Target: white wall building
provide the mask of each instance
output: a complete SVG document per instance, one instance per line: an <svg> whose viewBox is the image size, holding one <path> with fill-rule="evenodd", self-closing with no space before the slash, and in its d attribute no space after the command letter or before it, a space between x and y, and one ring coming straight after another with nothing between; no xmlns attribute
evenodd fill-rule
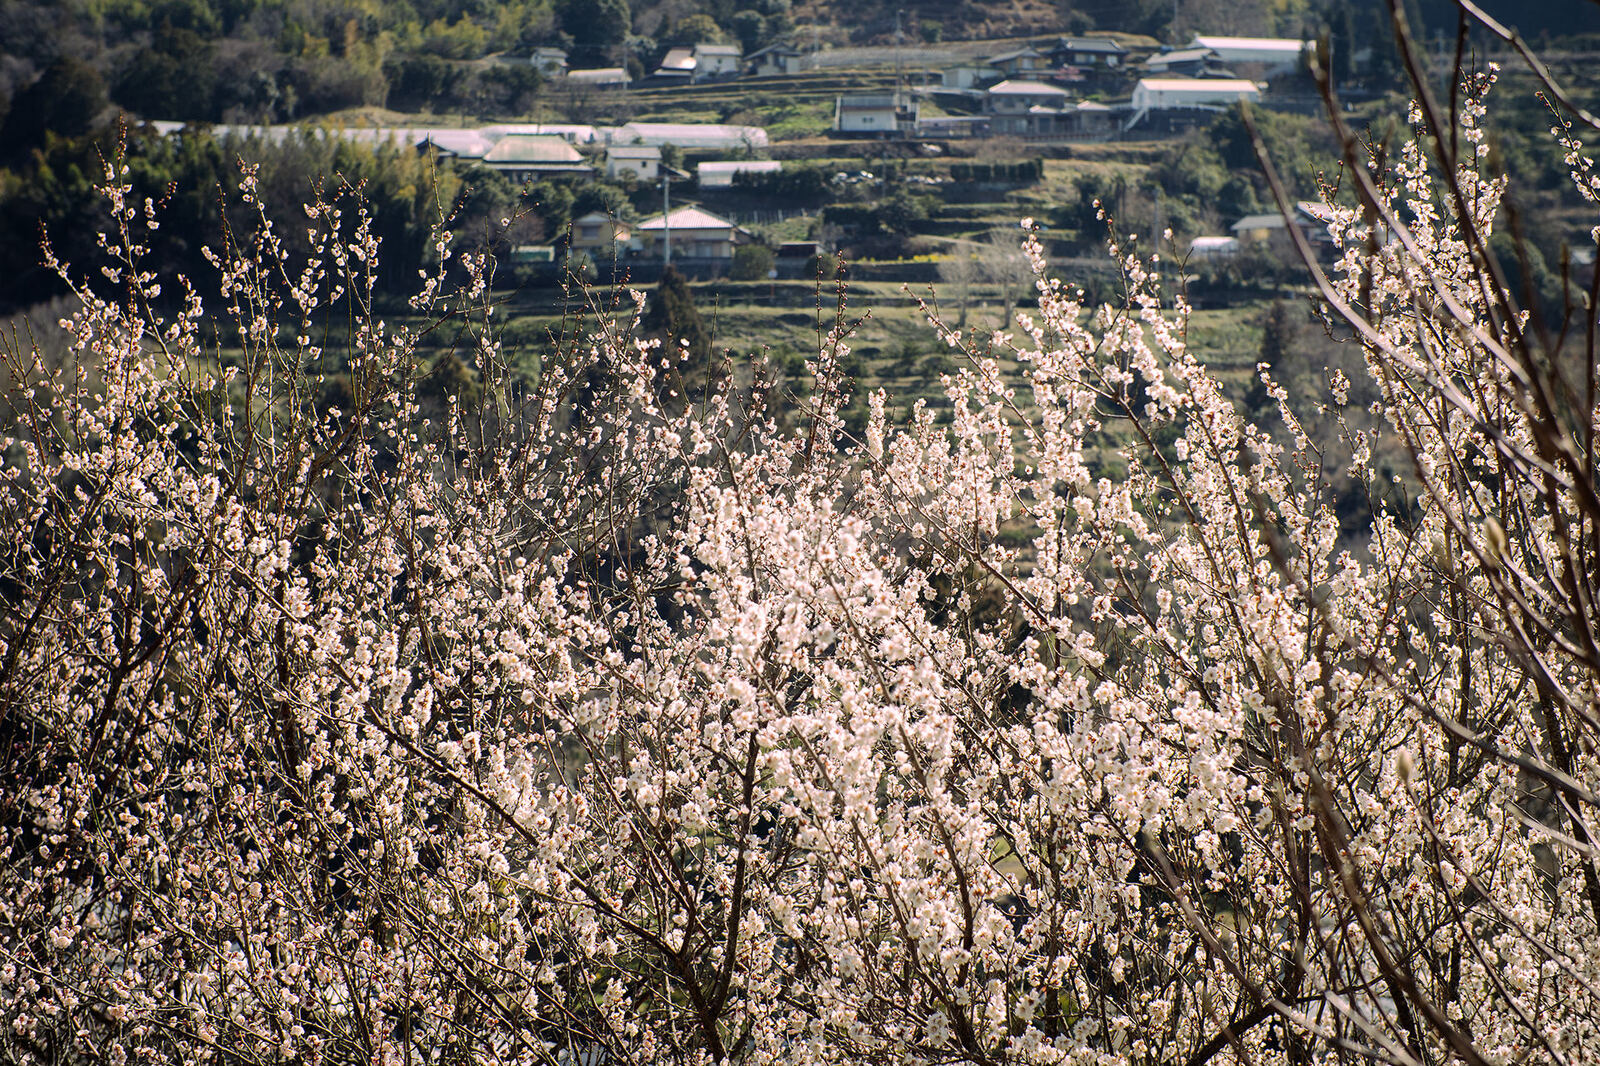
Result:
<svg viewBox="0 0 1600 1066"><path fill-rule="evenodd" d="M1291 39L1195 35L1190 48L1206 48L1214 52L1222 64L1257 64L1267 73L1286 73L1298 69L1302 54L1311 47L1311 42Z"/></svg>
<svg viewBox="0 0 1600 1066"><path fill-rule="evenodd" d="M605 173L607 178L614 180L629 172L640 181L654 181L660 176L661 149L653 145L621 145L608 148L605 157Z"/></svg>
<svg viewBox="0 0 1600 1066"><path fill-rule="evenodd" d="M739 75L742 58L742 48L736 44L714 44L702 43L695 46L694 51L695 66L693 71L692 80L697 82L716 78L733 77Z"/></svg>
<svg viewBox="0 0 1600 1066"><path fill-rule="evenodd" d="M918 101L909 95L890 93L841 95L836 98L835 129L840 132L875 135L887 137L913 131L916 127L919 111Z"/></svg>
<svg viewBox="0 0 1600 1066"><path fill-rule="evenodd" d="M1243 100L1253 101L1259 98L1260 90L1254 82L1238 79L1145 78L1139 81L1133 90L1131 104L1135 112L1164 109L1228 106Z"/></svg>

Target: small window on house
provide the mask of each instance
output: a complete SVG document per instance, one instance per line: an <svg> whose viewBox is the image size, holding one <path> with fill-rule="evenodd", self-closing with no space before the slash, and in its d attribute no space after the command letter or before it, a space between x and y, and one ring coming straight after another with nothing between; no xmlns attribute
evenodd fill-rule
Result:
<svg viewBox="0 0 1600 1066"><path fill-rule="evenodd" d="M580 227L580 235L582 239L591 240L599 238L599 224L585 224Z"/></svg>

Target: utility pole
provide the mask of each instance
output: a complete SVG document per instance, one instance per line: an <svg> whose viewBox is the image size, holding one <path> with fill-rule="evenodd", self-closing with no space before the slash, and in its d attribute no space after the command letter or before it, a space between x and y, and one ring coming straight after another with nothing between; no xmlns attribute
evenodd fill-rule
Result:
<svg viewBox="0 0 1600 1066"><path fill-rule="evenodd" d="M904 13L904 9L897 9L895 15L894 42L895 74L895 107L898 108L903 88L902 61L901 49L902 39L902 20Z"/></svg>
<svg viewBox="0 0 1600 1066"><path fill-rule="evenodd" d="M662 167L663 187L663 230L664 252L664 268L671 265L670 191L671 170L667 167Z"/></svg>

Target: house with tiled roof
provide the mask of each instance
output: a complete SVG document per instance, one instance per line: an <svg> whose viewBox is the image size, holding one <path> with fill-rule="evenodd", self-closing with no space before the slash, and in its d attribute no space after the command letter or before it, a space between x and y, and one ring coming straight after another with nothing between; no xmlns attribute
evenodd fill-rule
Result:
<svg viewBox="0 0 1600 1066"><path fill-rule="evenodd" d="M526 135L514 134L501 137L482 158L484 164L507 175L512 181L523 181L548 174L589 174L594 169L586 164L578 150L563 137L552 135Z"/></svg>
<svg viewBox="0 0 1600 1066"><path fill-rule="evenodd" d="M736 246L751 243L753 236L733 222L697 206L690 205L677 208L664 215L659 215L639 223L634 230L646 258L664 259L669 240L673 260L731 260Z"/></svg>

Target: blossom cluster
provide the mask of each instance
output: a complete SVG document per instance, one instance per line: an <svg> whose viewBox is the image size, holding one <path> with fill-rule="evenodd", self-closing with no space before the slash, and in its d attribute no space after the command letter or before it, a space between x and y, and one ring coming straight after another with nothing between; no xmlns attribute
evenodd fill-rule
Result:
<svg viewBox="0 0 1600 1066"><path fill-rule="evenodd" d="M23 1062L944 1063L1576 1063L1600 1058L1600 893L1592 831L1600 790L1595 405L1548 394L1559 377L1484 257L1502 186L1473 151L1441 173L1423 114L1391 171L1366 170L1362 207L1332 209L1341 259L1327 299L1367 358L1383 432L1415 460L1416 508L1376 511L1360 538L1342 535L1316 449L1279 388L1283 433L1247 422L1187 343L1189 306L1163 286L1164 263L1111 244L1125 294L1099 307L1048 273L1038 241L1025 237L1039 303L1001 343L1023 374L929 316L965 364L944 380L949 417L875 393L859 440L842 417L848 329L825 338L807 401L784 419L764 365L728 366L690 389L681 363L638 335L636 303L553 342L534 378L514 373L495 338L487 264L443 244L413 310L466 328L481 397L421 400L430 331L385 325L374 308L372 220L347 199L309 206L310 259L292 264L269 222L216 254L223 308L169 302L139 265L140 209L115 164L107 173L120 298L82 285L65 364L12 351L0 569L0 1049ZM326 401L329 312L350 321L340 404ZM1379 494L1369 437L1351 431L1349 475ZM1465 93L1464 143L1479 150L1483 80Z"/></svg>

